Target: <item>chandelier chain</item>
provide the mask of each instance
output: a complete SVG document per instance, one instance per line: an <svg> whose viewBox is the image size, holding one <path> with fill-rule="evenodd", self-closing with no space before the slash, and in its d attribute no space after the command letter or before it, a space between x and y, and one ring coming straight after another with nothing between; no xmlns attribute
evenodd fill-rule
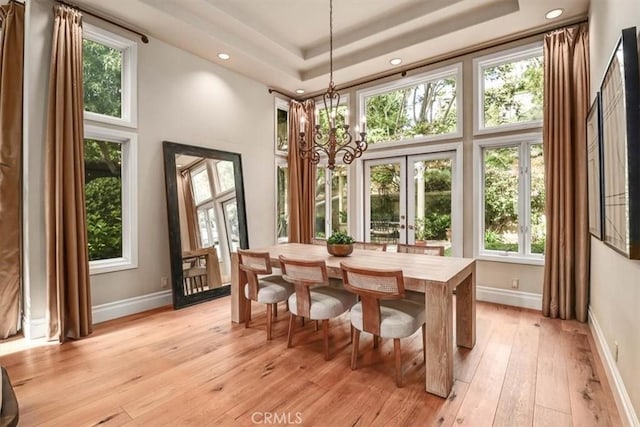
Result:
<svg viewBox="0 0 640 427"><path fill-rule="evenodd" d="M330 83L332 87L333 85L333 0L330 0Z"/></svg>

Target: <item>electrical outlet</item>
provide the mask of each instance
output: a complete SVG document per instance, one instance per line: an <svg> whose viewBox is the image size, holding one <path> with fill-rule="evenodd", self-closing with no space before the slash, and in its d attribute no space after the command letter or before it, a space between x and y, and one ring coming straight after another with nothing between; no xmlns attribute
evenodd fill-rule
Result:
<svg viewBox="0 0 640 427"><path fill-rule="evenodd" d="M513 289L518 289L519 287L519 279L512 279L512 285L511 285Z"/></svg>
<svg viewBox="0 0 640 427"><path fill-rule="evenodd" d="M619 347L617 341L614 341L614 361L617 362L618 362L619 352Z"/></svg>
<svg viewBox="0 0 640 427"><path fill-rule="evenodd" d="M161 289L165 289L168 288L168 277L164 276L162 276L161 279Z"/></svg>

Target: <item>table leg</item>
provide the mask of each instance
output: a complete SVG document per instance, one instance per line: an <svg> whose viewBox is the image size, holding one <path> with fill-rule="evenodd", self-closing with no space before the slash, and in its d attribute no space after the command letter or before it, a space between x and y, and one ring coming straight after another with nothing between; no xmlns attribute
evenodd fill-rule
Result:
<svg viewBox="0 0 640 427"><path fill-rule="evenodd" d="M456 341L458 346L466 347L470 349L474 347L476 339L476 303L475 262L469 266L470 274L456 287Z"/></svg>
<svg viewBox="0 0 640 427"><path fill-rule="evenodd" d="M247 300L243 289L245 284L247 283L246 274L240 270L238 255L236 252L231 252L231 320L235 323L243 323L246 319L246 302Z"/></svg>
<svg viewBox="0 0 640 427"><path fill-rule="evenodd" d="M425 363L426 391L444 398L448 397L454 383L453 372L453 311L452 290L443 283L427 283L425 293L426 323L426 358Z"/></svg>

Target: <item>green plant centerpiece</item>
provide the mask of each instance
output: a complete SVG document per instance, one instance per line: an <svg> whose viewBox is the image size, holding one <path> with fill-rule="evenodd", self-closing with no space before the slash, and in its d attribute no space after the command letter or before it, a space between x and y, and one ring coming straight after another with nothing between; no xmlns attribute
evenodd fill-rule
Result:
<svg viewBox="0 0 640 427"><path fill-rule="evenodd" d="M352 237L343 232L338 231L331 234L331 235L327 240L327 250L330 254L334 256L338 256L342 257L347 256L352 253L354 240Z"/></svg>

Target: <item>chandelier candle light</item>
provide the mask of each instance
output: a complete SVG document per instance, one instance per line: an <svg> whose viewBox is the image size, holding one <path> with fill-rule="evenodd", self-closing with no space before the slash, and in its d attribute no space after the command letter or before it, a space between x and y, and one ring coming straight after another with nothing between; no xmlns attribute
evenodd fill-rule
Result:
<svg viewBox="0 0 640 427"><path fill-rule="evenodd" d="M343 124L338 124L338 108L340 104L340 94L336 91L333 76L333 0L330 0L330 79L327 91L323 94L324 112L329 128L323 135L320 124L316 124L315 128L312 132L312 143L308 145L305 139L305 130L306 120L302 116L300 126L299 150L302 158L309 159L314 164L318 164L322 153L327 156L327 166L331 171L335 168L336 155L342 155L342 159L345 164L351 164L353 160L361 156L367 148L365 122L363 118L361 132L356 125L356 133L361 138L355 140L349 131L349 122L348 109L345 115Z"/></svg>

